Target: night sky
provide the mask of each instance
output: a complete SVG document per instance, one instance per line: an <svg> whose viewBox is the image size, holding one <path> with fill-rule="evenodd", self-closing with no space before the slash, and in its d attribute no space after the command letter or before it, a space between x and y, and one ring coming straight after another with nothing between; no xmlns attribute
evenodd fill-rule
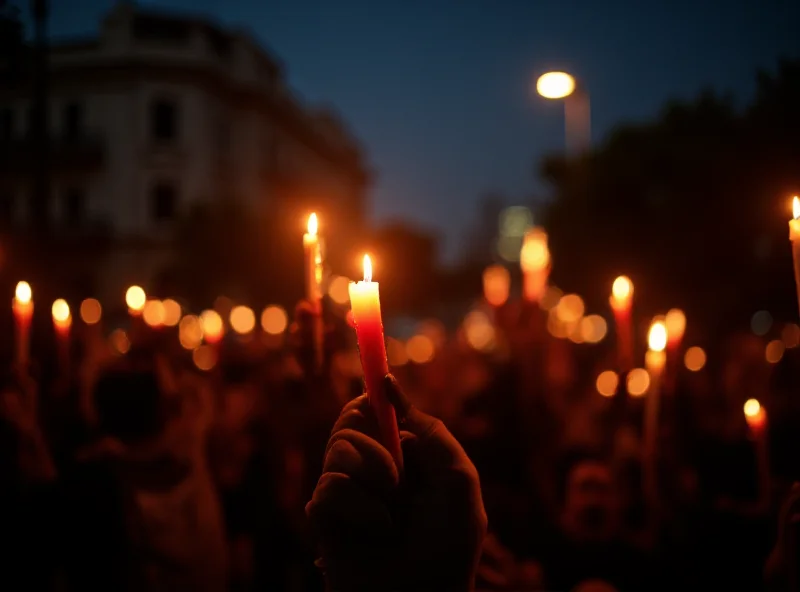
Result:
<svg viewBox="0 0 800 592"><path fill-rule="evenodd" d="M306 101L330 103L337 108L366 147L376 173L373 213L379 221L400 216L446 232L448 253L452 253L476 215L475 205L482 192L499 191L512 203L522 203L548 192L535 175L536 164L544 154L564 149L562 104L537 98L531 91L534 76L551 69L565 69L579 78L591 94L594 142L602 138L615 124L653 117L669 97L692 97L705 87L732 91L741 103L747 100L752 90L756 67L774 67L778 54L800 56L800 3L796 0L393 0L172 0L140 4L205 14L230 25L244 25L286 64L290 84ZM114 0L52 0L51 33L55 36L92 34Z"/></svg>

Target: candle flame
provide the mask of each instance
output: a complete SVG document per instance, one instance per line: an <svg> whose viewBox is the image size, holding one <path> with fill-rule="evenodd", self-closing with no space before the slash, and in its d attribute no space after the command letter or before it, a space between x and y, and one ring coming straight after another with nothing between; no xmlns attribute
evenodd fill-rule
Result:
<svg viewBox="0 0 800 592"><path fill-rule="evenodd" d="M678 309L672 309L666 314L665 321L670 340L678 340L682 339L686 326L686 317L682 310Z"/></svg>
<svg viewBox="0 0 800 592"><path fill-rule="evenodd" d="M125 298L127 306L134 311L141 311L144 307L146 303L146 292L139 286L135 285L128 288Z"/></svg>
<svg viewBox="0 0 800 592"><path fill-rule="evenodd" d="M28 282L21 281L16 285L15 296L17 301L21 303L26 304L30 302L32 298L32 290Z"/></svg>
<svg viewBox="0 0 800 592"><path fill-rule="evenodd" d="M800 219L800 197L794 196L792 200L793 217L795 220Z"/></svg>
<svg viewBox="0 0 800 592"><path fill-rule="evenodd" d="M648 335L648 344L651 351L659 352L665 349L667 341L667 330L664 322L659 320L654 322L651 326Z"/></svg>
<svg viewBox="0 0 800 592"><path fill-rule="evenodd" d="M308 220L307 228L308 234L312 236L316 236L318 231L318 221L316 213L311 213Z"/></svg>
<svg viewBox="0 0 800 592"><path fill-rule="evenodd" d="M625 300L631 297L633 292L633 285L630 279L626 276L618 276L615 280L612 286L612 294L615 299L619 301Z"/></svg>
<svg viewBox="0 0 800 592"><path fill-rule="evenodd" d="M755 399L750 399L745 402L744 407L744 414L748 417L756 417L761 411L761 406L759 402Z"/></svg>
<svg viewBox="0 0 800 592"><path fill-rule="evenodd" d="M371 261L369 255L365 255L363 260L364 278L364 282L372 282L372 266Z"/></svg>
<svg viewBox="0 0 800 592"><path fill-rule="evenodd" d="M63 299L58 299L53 302L52 309L52 315L54 320L62 323L67 321L70 317L70 311L68 303Z"/></svg>

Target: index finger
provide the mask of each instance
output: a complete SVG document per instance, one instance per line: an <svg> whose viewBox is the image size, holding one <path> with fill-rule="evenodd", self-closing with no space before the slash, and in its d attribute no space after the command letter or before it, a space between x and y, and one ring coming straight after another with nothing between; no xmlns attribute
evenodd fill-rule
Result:
<svg viewBox="0 0 800 592"><path fill-rule="evenodd" d="M361 395L348 403L344 406L332 430L332 436L339 431L346 429L354 430L362 433L380 442L380 432L377 420L366 395Z"/></svg>

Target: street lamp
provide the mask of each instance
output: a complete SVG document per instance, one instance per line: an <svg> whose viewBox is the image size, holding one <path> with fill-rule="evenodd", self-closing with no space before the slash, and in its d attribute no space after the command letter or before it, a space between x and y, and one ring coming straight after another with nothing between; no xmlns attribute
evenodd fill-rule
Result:
<svg viewBox="0 0 800 592"><path fill-rule="evenodd" d="M579 153L589 148L591 135L590 124L590 103L588 93L583 90L573 76L564 72L553 71L542 74L537 80L536 85L537 94L545 98L555 100L564 99L566 148L569 153Z"/></svg>

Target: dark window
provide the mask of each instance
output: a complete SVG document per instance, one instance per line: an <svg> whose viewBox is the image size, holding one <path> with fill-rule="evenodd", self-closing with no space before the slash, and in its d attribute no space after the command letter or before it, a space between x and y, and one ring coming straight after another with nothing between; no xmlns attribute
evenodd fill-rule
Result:
<svg viewBox="0 0 800 592"><path fill-rule="evenodd" d="M65 105L63 113L63 126L64 136L69 139L79 138L82 134L83 122L83 117L84 115L82 105L76 102L72 102Z"/></svg>
<svg viewBox="0 0 800 592"><path fill-rule="evenodd" d="M171 220L175 217L177 209L178 194L176 186L172 183L168 182L160 182L152 187L151 202L151 208L152 218L157 221L166 221Z"/></svg>
<svg viewBox="0 0 800 592"><path fill-rule="evenodd" d="M70 188L64 193L63 200L63 213L65 222L68 226L73 227L80 226L84 220L85 212L85 195L83 191L77 188Z"/></svg>
<svg viewBox="0 0 800 592"><path fill-rule="evenodd" d="M14 196L14 194L9 191L4 191L0 190L0 224L7 225L13 221L15 215L16 203Z"/></svg>
<svg viewBox="0 0 800 592"><path fill-rule="evenodd" d="M8 107L0 109L0 139L9 139L13 136L14 128L14 113L12 109Z"/></svg>
<svg viewBox="0 0 800 592"><path fill-rule="evenodd" d="M177 115L177 106L174 101L164 100L155 100L151 105L151 111L150 115L152 136L155 140L162 141L172 141L178 136Z"/></svg>

